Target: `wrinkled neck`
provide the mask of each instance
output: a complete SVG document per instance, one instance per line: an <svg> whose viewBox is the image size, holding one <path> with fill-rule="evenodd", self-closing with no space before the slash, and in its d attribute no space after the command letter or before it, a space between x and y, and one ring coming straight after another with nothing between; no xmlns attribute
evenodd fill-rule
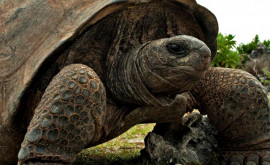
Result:
<svg viewBox="0 0 270 165"><path fill-rule="evenodd" d="M124 54L120 51L118 51L113 60L108 64L107 71L107 85L109 89L111 94L118 100L122 102L127 103L145 105L168 105L171 100L165 97L161 97L155 96L151 93L145 85L143 81L141 76L145 76L139 73L144 69L149 69L139 64L141 61L139 57L140 55L140 51L146 44L145 44L133 49L126 54Z"/></svg>

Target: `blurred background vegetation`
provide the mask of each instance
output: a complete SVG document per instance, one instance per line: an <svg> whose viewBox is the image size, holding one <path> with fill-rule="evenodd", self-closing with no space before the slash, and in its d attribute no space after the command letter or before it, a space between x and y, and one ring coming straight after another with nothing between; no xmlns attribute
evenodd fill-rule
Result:
<svg viewBox="0 0 270 165"><path fill-rule="evenodd" d="M234 39L235 36L231 34L227 35L222 35L224 34L219 33L217 38L218 46L218 51L216 56L213 60L211 66L222 67L232 68L243 69L243 68L249 59L248 56L253 52L251 51L257 50L259 45L264 45L266 49L270 50L270 40L268 40L260 41L259 37L257 34L252 41L247 44L241 44L237 45L236 41Z"/></svg>
<svg viewBox="0 0 270 165"><path fill-rule="evenodd" d="M218 51L216 57L212 60L211 66L216 67L224 67L228 68L241 69L246 71L250 73L260 80L269 90L270 82L270 40L266 40L262 41L260 40L258 35L255 36L253 40L246 44L238 44L234 39L235 36L231 34L226 35L219 33L217 38L218 46Z"/></svg>

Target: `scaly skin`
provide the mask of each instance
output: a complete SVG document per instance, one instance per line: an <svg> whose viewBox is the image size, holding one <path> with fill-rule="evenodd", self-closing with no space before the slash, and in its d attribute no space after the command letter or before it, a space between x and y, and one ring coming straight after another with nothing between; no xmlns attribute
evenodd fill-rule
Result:
<svg viewBox="0 0 270 165"><path fill-rule="evenodd" d="M208 114L210 119L216 127L218 131L218 140L220 152L224 164L231 163L248 164L253 162L253 164L264 163L270 163L270 106L266 91L259 81L249 73L242 71L233 69L221 68L210 68L206 73L205 77L196 87L191 93L199 103L199 108L202 113Z"/></svg>
<svg viewBox="0 0 270 165"><path fill-rule="evenodd" d="M116 98L120 101L126 104L130 103L137 104L133 110L118 109L108 104L106 100L105 88L96 73L86 65L78 64L69 65L62 69L53 79L47 88L39 104L34 113L18 155L19 164L58 164L56 163L68 164L72 163L75 159L77 153L86 148L108 140L121 134L135 124L147 122L167 122L180 121L185 111L186 101L184 97L176 94L189 90L202 78L206 70L209 66L211 53L208 47L202 42L194 37L186 36L176 36L174 37L157 40L144 44L139 47L134 49L121 58L117 58L108 67L107 90ZM168 97L168 95L174 96L174 98ZM158 84L156 80L160 80Z"/></svg>
<svg viewBox="0 0 270 165"><path fill-rule="evenodd" d="M54 78L46 90L40 103L36 110L27 132L20 151L18 157L21 164L26 160L37 159L37 157L41 161L68 163L73 162L77 153L87 146L90 142L94 142L101 137L99 137L104 122L105 110L105 88L93 70L84 65L75 64L66 67Z"/></svg>

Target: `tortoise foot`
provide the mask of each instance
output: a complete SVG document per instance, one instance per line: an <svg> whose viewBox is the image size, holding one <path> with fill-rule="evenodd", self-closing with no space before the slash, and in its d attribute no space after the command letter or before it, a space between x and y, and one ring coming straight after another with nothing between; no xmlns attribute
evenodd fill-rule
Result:
<svg viewBox="0 0 270 165"><path fill-rule="evenodd" d="M270 165L270 151L229 151L227 152L223 152L221 155L220 161L220 165Z"/></svg>
<svg viewBox="0 0 270 165"><path fill-rule="evenodd" d="M75 159L77 153L99 139L101 135L104 120L105 108L105 91L101 81L100 80L93 70L86 66L77 64L78 65L71 65L66 67L57 75L55 77L47 88L36 110L29 126L20 150L18 154L19 163L22 164L58 164L56 163L67 164L72 163Z"/></svg>

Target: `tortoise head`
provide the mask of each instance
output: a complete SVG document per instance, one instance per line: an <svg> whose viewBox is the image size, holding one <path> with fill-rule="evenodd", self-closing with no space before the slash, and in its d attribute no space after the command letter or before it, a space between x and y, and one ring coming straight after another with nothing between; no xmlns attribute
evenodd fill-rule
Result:
<svg viewBox="0 0 270 165"><path fill-rule="evenodd" d="M203 42L193 37L184 35L180 35L174 37L161 39L148 42L130 51L124 56L122 56L116 60L114 64L109 68L109 73L107 77L107 84L110 90L115 97L123 102L139 104L167 104L168 99L172 96L192 89L197 82L203 77L210 64L211 56L211 51Z"/></svg>
<svg viewBox="0 0 270 165"><path fill-rule="evenodd" d="M209 67L211 58L211 52L207 45L201 41L193 37L184 35L180 35L170 38L161 39L154 41L150 42L146 44L140 49L138 53L137 64L140 77L144 84L151 93L156 93L160 94L164 93L168 94L175 93L181 93L190 90L204 75L207 68Z"/></svg>

